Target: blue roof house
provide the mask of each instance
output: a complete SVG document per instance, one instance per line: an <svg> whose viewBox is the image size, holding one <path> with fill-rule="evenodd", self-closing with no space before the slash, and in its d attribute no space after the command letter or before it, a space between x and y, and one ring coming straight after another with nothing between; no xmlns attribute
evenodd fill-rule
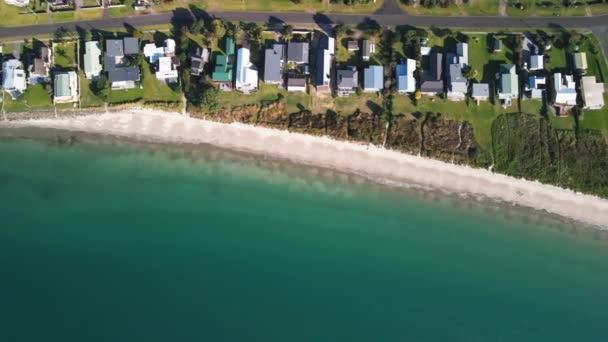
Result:
<svg viewBox="0 0 608 342"><path fill-rule="evenodd" d="M363 92L377 92L383 89L384 79L383 70L383 66L377 65L372 65L364 69L364 85Z"/></svg>
<svg viewBox="0 0 608 342"><path fill-rule="evenodd" d="M397 89L399 93L410 93L415 92L416 88L416 82L414 76L414 72L416 68L416 61L412 59L406 59L405 63L401 63L396 66L396 71Z"/></svg>

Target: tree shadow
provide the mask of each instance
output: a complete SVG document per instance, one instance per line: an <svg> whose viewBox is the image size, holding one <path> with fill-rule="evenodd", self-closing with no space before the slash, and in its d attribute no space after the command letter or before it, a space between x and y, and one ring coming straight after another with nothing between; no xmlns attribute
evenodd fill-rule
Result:
<svg viewBox="0 0 608 342"><path fill-rule="evenodd" d="M333 21L326 15L318 12L312 16L314 21L324 33L328 35L332 35L333 33L333 29L332 27Z"/></svg>
<svg viewBox="0 0 608 342"><path fill-rule="evenodd" d="M174 29L178 31L184 26L188 27L194 22L195 18L193 14L189 10L185 8L177 8L173 11L173 15L170 22Z"/></svg>
<svg viewBox="0 0 608 342"><path fill-rule="evenodd" d="M366 105L370 111L374 114L378 114L382 112L382 107L376 103L370 100L368 100L367 102L366 100Z"/></svg>

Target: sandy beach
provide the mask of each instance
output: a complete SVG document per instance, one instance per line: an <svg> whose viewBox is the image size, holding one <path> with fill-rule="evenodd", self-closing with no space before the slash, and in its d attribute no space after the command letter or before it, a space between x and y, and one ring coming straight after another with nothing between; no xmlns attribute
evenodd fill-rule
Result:
<svg viewBox="0 0 608 342"><path fill-rule="evenodd" d="M401 153L370 145L357 144L273 129L235 123L226 124L190 118L181 114L139 109L120 112L67 118L0 122L3 127L38 127L106 134L143 140L176 143L208 144L235 150L268 155L300 163L330 168L363 175L379 182L392 182L406 184L414 184L453 193L490 198L553 213L602 228L608 229L608 200L553 186L493 173L486 170L455 165L430 159Z"/></svg>

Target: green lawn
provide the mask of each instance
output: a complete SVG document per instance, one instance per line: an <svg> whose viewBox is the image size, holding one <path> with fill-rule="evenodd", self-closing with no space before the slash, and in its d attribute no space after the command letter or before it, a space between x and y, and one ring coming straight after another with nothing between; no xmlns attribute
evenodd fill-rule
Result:
<svg viewBox="0 0 608 342"><path fill-rule="evenodd" d="M353 114L357 109L363 112L376 112L378 108L382 108L382 98L375 93L361 93L361 95L354 94L350 96L346 97L335 97L335 111L342 114L347 115Z"/></svg>
<svg viewBox="0 0 608 342"><path fill-rule="evenodd" d="M455 4L445 7L438 6L431 8L426 8L420 5L413 6L411 5L404 5L400 0L399 3L402 9L409 13L414 15L447 16L495 16L499 14L499 0L469 0L468 3Z"/></svg>
<svg viewBox="0 0 608 342"><path fill-rule="evenodd" d="M116 103L114 104L123 103L136 102L143 99L144 90L138 87L134 88L125 90L110 90L109 101L111 103Z"/></svg>
<svg viewBox="0 0 608 342"><path fill-rule="evenodd" d="M550 50L546 52L548 59L546 59L547 63L545 65L545 70L551 73L559 72L563 72L567 70L568 66L567 58L568 60L568 54L563 48L559 48L553 45Z"/></svg>
<svg viewBox="0 0 608 342"><path fill-rule="evenodd" d="M38 14L33 14L29 12L24 8L20 8L15 6L6 4L4 1L0 1L0 26L18 26L38 24L44 24L48 22L48 18L46 13Z"/></svg>
<svg viewBox="0 0 608 342"><path fill-rule="evenodd" d="M175 91L163 82L157 80L155 74L151 73L150 67L147 61L146 61L142 71L143 83L144 90L143 94L143 98L145 101L158 102L181 102L182 96L182 92L179 90Z"/></svg>
<svg viewBox="0 0 608 342"><path fill-rule="evenodd" d="M60 43L56 43L54 49L54 58L55 66L60 68L64 68L68 69L77 67L76 49L77 45L75 42L64 42Z"/></svg>
<svg viewBox="0 0 608 342"><path fill-rule="evenodd" d="M86 78L83 71L79 71L80 83L80 99L81 107L99 107L103 106L104 101L95 95L90 88L91 81Z"/></svg>
<svg viewBox="0 0 608 342"><path fill-rule="evenodd" d="M603 55L601 47L597 39L594 35L589 35L587 40L585 42L581 47L581 51L586 52L588 65L587 75L596 76L597 82L602 82L606 85L608 85L608 67L605 59ZM597 52L593 54L592 50L595 51ZM592 46L595 46L594 50L593 50Z"/></svg>
<svg viewBox="0 0 608 342"><path fill-rule="evenodd" d="M36 84L29 87L22 96L15 100L13 100L7 93L4 98L5 100L4 108L6 112L22 112L31 110L50 109L53 105L51 96L47 91L42 84Z"/></svg>
<svg viewBox="0 0 608 342"><path fill-rule="evenodd" d="M291 0L250 0L246 1L240 0L209 0L207 4L206 8L210 10L257 11L290 12L322 12L345 13L372 13L382 6L383 0L379 0L375 3L371 2L367 4L355 4L350 6L339 3L333 3L316 0L302 0L298 3Z"/></svg>
<svg viewBox="0 0 608 342"><path fill-rule="evenodd" d="M606 92L604 96L605 107L599 110L585 110L582 120L580 122L581 126L585 128L602 130L606 134L608 134L608 94Z"/></svg>
<svg viewBox="0 0 608 342"><path fill-rule="evenodd" d="M584 16L586 13L586 5L582 5L575 7L565 7L562 0L508 0L507 14L510 16ZM523 10L513 6L518 3L524 6Z"/></svg>
<svg viewBox="0 0 608 342"><path fill-rule="evenodd" d="M232 108L245 105L258 105L263 101L275 101L282 95L285 99L288 112L290 113L299 111L300 106L310 109L311 101L310 95L303 93L290 93L283 89L279 89L276 85L266 84L260 81L259 86L259 90L248 95L245 95L239 92L233 91L219 91L218 101L221 108L231 109Z"/></svg>

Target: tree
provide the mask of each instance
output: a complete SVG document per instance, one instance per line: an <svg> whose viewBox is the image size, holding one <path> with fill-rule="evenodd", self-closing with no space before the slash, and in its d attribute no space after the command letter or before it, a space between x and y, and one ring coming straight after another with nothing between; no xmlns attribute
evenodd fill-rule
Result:
<svg viewBox="0 0 608 342"><path fill-rule="evenodd" d="M289 41L293 38L293 26L291 25L285 25L282 33L284 40Z"/></svg>
<svg viewBox="0 0 608 342"><path fill-rule="evenodd" d="M470 80L476 77L477 75L477 70L471 66L469 65L468 65L464 67L462 71L463 76L467 79Z"/></svg>
<svg viewBox="0 0 608 342"><path fill-rule="evenodd" d="M336 26L334 27L334 31L336 36L344 35L346 34L348 30L347 26L343 23L342 22L338 22Z"/></svg>
<svg viewBox="0 0 608 342"><path fill-rule="evenodd" d="M132 33L132 36L139 39L140 40L142 39L144 35L142 31L139 29L134 29Z"/></svg>
<svg viewBox="0 0 608 342"><path fill-rule="evenodd" d="M191 32L195 34L197 34L202 33L205 27L205 23L203 19L196 19L198 20L194 21L190 29Z"/></svg>
<svg viewBox="0 0 608 342"><path fill-rule="evenodd" d="M226 27L224 23L221 19L214 19L211 24L211 29L212 31L215 35L217 39L222 39L226 34Z"/></svg>
<svg viewBox="0 0 608 342"><path fill-rule="evenodd" d="M101 74L95 81L90 84L91 90L100 98L105 101L107 101L109 97L110 89L110 85L108 80L105 75Z"/></svg>

